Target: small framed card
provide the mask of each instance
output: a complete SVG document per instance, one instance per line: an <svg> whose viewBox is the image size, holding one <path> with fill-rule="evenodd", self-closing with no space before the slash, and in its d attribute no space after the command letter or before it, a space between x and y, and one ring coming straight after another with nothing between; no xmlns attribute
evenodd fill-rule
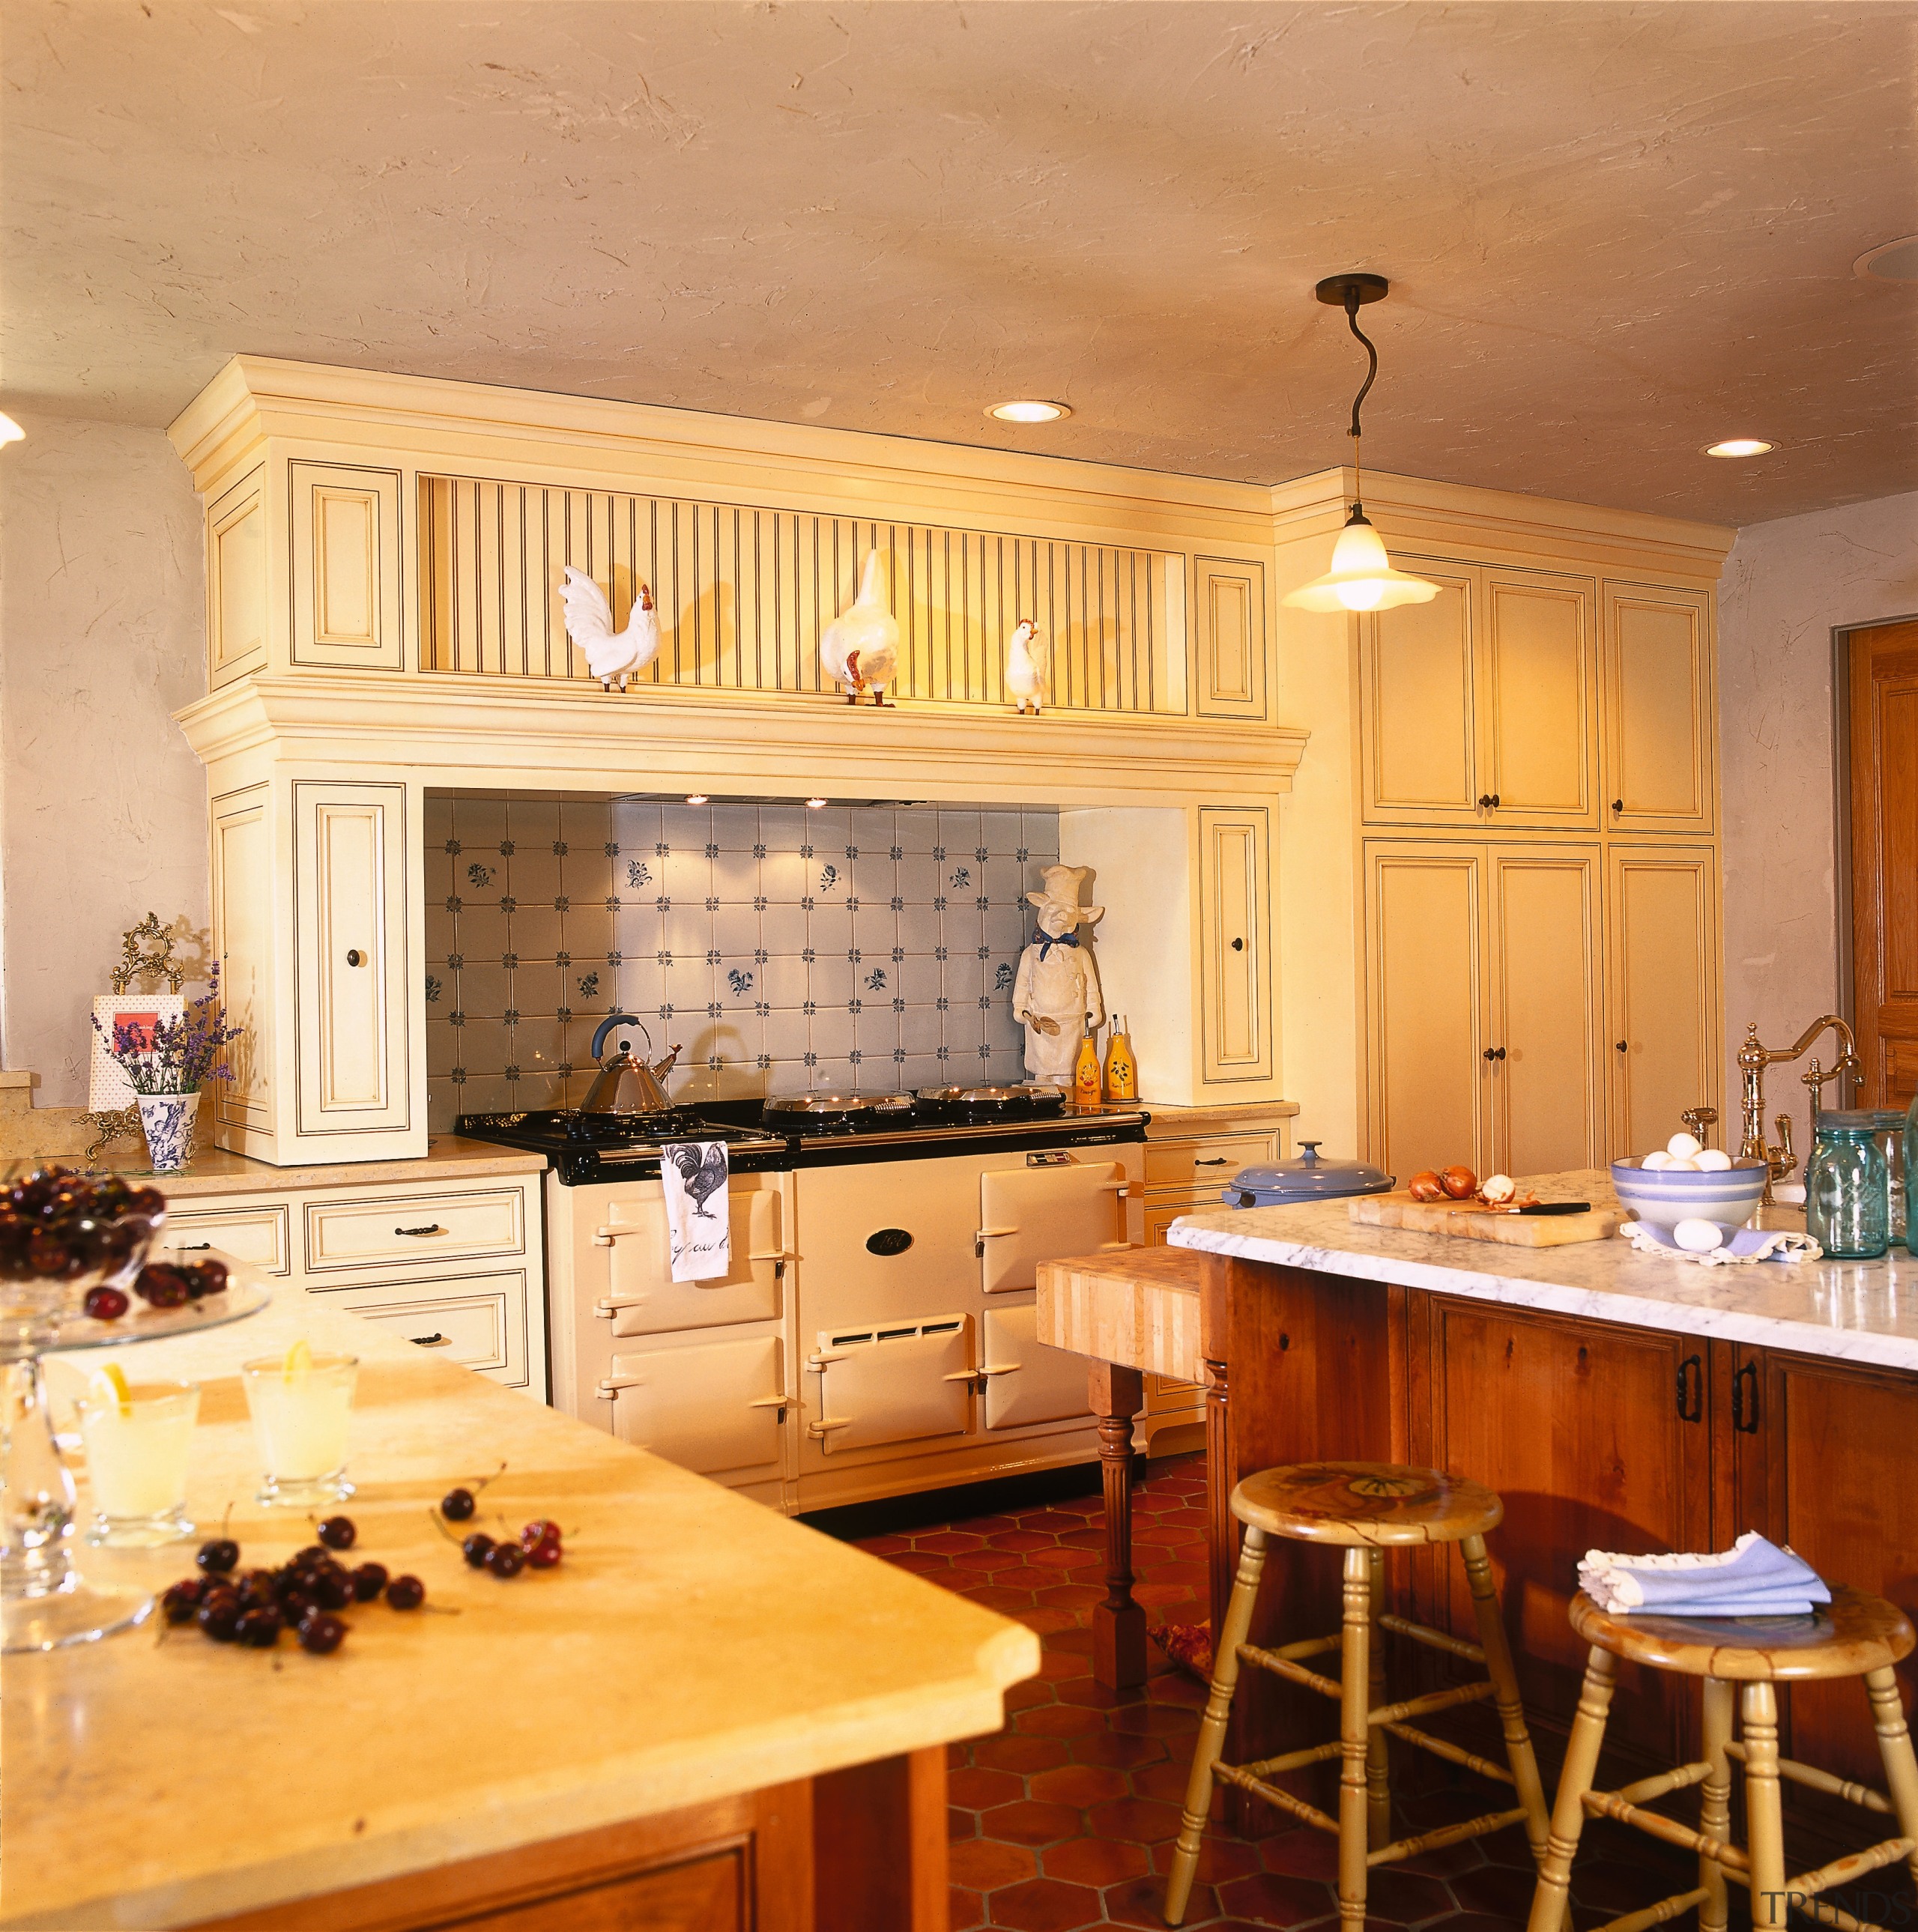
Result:
<svg viewBox="0 0 1918 1932"><path fill-rule="evenodd" d="M139 1096L125 1071L107 1051L116 1026L137 1026L145 1036L158 1023L177 1022L183 1017L186 1001L182 995L176 994L123 994L96 997L92 1006L98 1029L93 1030L89 1070L89 1111L98 1114L136 1106Z"/></svg>

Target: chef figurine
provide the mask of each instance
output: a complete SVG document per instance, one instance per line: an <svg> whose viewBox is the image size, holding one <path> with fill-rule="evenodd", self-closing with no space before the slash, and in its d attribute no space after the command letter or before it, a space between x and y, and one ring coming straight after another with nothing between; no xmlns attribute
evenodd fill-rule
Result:
<svg viewBox="0 0 1918 1932"><path fill-rule="evenodd" d="M1077 931L1103 916L1103 907L1081 908L1078 896L1089 868L1057 865L1043 868L1044 890L1027 893L1027 901L1037 908L1037 932L1022 955L1013 991L1012 1006L1026 1031L1025 1063L1030 1079L1064 1089L1072 1086L1074 1064L1082 1036L1103 1024L1105 1016L1096 970Z"/></svg>

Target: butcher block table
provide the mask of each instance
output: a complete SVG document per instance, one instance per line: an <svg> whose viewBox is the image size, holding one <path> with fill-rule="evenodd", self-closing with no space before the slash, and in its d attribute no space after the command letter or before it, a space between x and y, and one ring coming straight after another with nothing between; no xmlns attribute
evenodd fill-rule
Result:
<svg viewBox="0 0 1918 1932"><path fill-rule="evenodd" d="M131 1379L188 1376L204 1390L189 1472L189 1512L213 1534L229 1508L243 1567L281 1563L314 1535L305 1515L257 1508L258 1471L237 1366L302 1336L362 1359L349 1460L359 1558L425 1580L426 1609L355 1606L338 1654L246 1649L153 1623L86 1646L5 1660L5 1928L219 1927L302 1932L476 1925L510 1932L644 1924L650 1932L929 1932L947 1924L946 1744L1001 1727L1004 1690L1038 1668L1038 1640L1025 1628L416 1348L295 1289L252 1319L126 1352ZM561 1566L503 1580L468 1568L428 1512L448 1488L492 1475L469 1528L510 1536L527 1520L551 1516L566 1532ZM158 1587L191 1571L191 1544L153 1551L83 1551L86 1574Z"/></svg>
<svg viewBox="0 0 1918 1932"><path fill-rule="evenodd" d="M1143 1375L1152 1372L1189 1383L1201 1381L1199 1257L1184 1250L1135 1246L1042 1263L1037 1269L1037 1336L1040 1342L1089 1357L1088 1406L1099 1420L1108 1546L1107 1599L1093 1610L1094 1681L1108 1688L1129 1688L1144 1682L1146 1675L1145 1612L1131 1598L1132 1420L1143 1404Z"/></svg>

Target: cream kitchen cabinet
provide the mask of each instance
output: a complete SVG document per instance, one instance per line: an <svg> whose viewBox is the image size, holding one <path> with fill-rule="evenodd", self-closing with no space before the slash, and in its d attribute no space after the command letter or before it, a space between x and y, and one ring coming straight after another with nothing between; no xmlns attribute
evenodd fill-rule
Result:
<svg viewBox="0 0 1918 1932"><path fill-rule="evenodd" d="M1271 1081L1274 1073L1275 1046L1269 956L1270 910L1270 832L1268 813L1262 807L1236 809L1205 807L1199 810L1199 950L1203 1076L1208 1083Z"/></svg>
<svg viewBox="0 0 1918 1932"><path fill-rule="evenodd" d="M400 471L297 460L288 464L293 586L292 661L297 665L398 671L405 669Z"/></svg>
<svg viewBox="0 0 1918 1932"><path fill-rule="evenodd" d="M1709 834L1714 828L1715 686L1710 600L1705 592L1607 581L1604 595L1604 785L1608 826L1614 832Z"/></svg>
<svg viewBox="0 0 1918 1932"><path fill-rule="evenodd" d="M1267 572L1262 562L1200 556L1194 559L1194 646L1196 658L1195 684L1199 716L1262 722L1268 716Z"/></svg>

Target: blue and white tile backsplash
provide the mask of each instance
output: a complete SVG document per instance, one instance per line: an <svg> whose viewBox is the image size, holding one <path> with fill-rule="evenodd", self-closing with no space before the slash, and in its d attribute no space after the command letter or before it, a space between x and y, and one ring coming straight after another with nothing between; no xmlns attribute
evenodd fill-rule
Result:
<svg viewBox="0 0 1918 1932"><path fill-rule="evenodd" d="M821 1089L897 1090L958 1079L1004 1081L1023 1078L1023 1036L1009 1008L1013 975L1032 923L1024 897L1058 854L1056 812L686 805L629 799L536 800L431 792L427 798L425 964L431 1126L443 1132L459 1112L578 1105L592 1079L591 1036L605 1015L623 1009L647 1022L658 1052L683 1046L668 1091L686 1102Z"/></svg>

